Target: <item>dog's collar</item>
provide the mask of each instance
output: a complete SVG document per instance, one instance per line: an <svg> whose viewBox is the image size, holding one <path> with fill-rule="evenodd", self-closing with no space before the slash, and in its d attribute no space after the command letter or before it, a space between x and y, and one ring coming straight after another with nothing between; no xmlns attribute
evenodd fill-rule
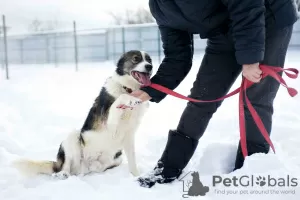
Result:
<svg viewBox="0 0 300 200"><path fill-rule="evenodd" d="M131 92L132 94L132 89L125 86L123 86L123 90L124 88L126 92L130 94Z"/></svg>

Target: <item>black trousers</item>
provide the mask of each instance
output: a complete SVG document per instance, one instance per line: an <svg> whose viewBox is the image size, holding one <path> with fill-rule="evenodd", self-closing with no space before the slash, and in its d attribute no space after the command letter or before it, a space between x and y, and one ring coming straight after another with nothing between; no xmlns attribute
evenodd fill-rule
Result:
<svg viewBox="0 0 300 200"><path fill-rule="evenodd" d="M205 100L212 100L226 95L241 72L242 66L236 62L233 42L229 36L219 36L208 40L205 54L195 81L191 90L190 97ZM223 102L209 103L198 103L188 102L188 103L181 117L177 128L177 132L195 140L199 140L204 133L210 120L222 103ZM259 83L255 84L247 90L247 94L252 104L261 118L268 132L271 133L272 126L273 102L279 88L279 83L271 77L266 77ZM290 40L293 28L294 27L290 26L280 30L267 30L266 35L265 57L262 63L273 66L284 66L287 50ZM252 118L247 106L245 106L245 114L247 146L249 155L256 153L268 153L269 147ZM236 160L235 169L242 167L244 160L239 144Z"/></svg>

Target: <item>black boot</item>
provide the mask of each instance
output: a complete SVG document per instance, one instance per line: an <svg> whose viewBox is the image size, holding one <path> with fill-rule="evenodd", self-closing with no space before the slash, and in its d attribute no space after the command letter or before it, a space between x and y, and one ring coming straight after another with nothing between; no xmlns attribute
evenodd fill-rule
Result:
<svg viewBox="0 0 300 200"><path fill-rule="evenodd" d="M143 187L152 187L156 183L169 183L173 181L179 177L193 155L196 149L198 144L198 140L195 140L189 137L178 132L179 131L170 130L167 143L164 151L155 168L151 172L144 176L138 178L139 184Z"/></svg>
<svg viewBox="0 0 300 200"><path fill-rule="evenodd" d="M259 153L263 153L267 154L269 151L270 147L268 143L266 143L260 144L252 142L247 142L247 146L248 156L251 156L252 154ZM236 157L235 166L233 171L234 171L243 167L244 163L244 158L241 147L241 143L239 143L237 152Z"/></svg>

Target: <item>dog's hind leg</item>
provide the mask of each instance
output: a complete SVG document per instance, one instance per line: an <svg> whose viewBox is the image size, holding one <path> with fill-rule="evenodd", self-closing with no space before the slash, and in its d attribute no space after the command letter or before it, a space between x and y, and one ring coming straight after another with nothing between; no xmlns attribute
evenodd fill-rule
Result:
<svg viewBox="0 0 300 200"><path fill-rule="evenodd" d="M68 178L71 174L77 174L80 170L80 162L81 156L80 152L81 148L78 135L79 135L79 132L72 132L74 133L70 134L66 140L62 142L59 152L57 156L57 159L61 161L61 167L59 171L56 172L58 173L53 174L54 177L60 179L64 179Z"/></svg>
<svg viewBox="0 0 300 200"><path fill-rule="evenodd" d="M64 165L63 163L63 167L61 171L54 174L53 173L53 177L57 178L58 179L66 179L70 176L71 162L69 159L66 159Z"/></svg>
<svg viewBox="0 0 300 200"><path fill-rule="evenodd" d="M53 175L54 178L61 179L65 179L69 177L71 168L71 161L67 155L64 149L65 148L62 144L57 155L57 163L61 164L60 165L60 168L57 169Z"/></svg>

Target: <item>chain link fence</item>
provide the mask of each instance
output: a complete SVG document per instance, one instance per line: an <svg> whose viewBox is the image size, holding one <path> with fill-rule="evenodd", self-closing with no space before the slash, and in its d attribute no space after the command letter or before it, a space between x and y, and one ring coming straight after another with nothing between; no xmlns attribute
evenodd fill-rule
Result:
<svg viewBox="0 0 300 200"><path fill-rule="evenodd" d="M116 61L122 53L129 50L136 49L147 51L154 58L160 61L163 56L163 51L159 31L156 24L147 24L120 26L98 29L76 29L76 22L73 22L73 30L62 31L58 32L50 32L34 34L28 34L18 35L6 34L5 27L6 27L4 15L2 20L3 26L3 34L0 35L0 61L3 67L7 72L7 79L9 78L8 73L8 65L13 64L52 64L57 67L60 64L73 63L77 71L78 69L78 63L89 62L101 62L111 60ZM300 50L300 21L295 26L293 35L290 44L290 48L296 48ZM206 40L201 40L198 35L194 35L194 53L201 52L205 49L206 44Z"/></svg>

